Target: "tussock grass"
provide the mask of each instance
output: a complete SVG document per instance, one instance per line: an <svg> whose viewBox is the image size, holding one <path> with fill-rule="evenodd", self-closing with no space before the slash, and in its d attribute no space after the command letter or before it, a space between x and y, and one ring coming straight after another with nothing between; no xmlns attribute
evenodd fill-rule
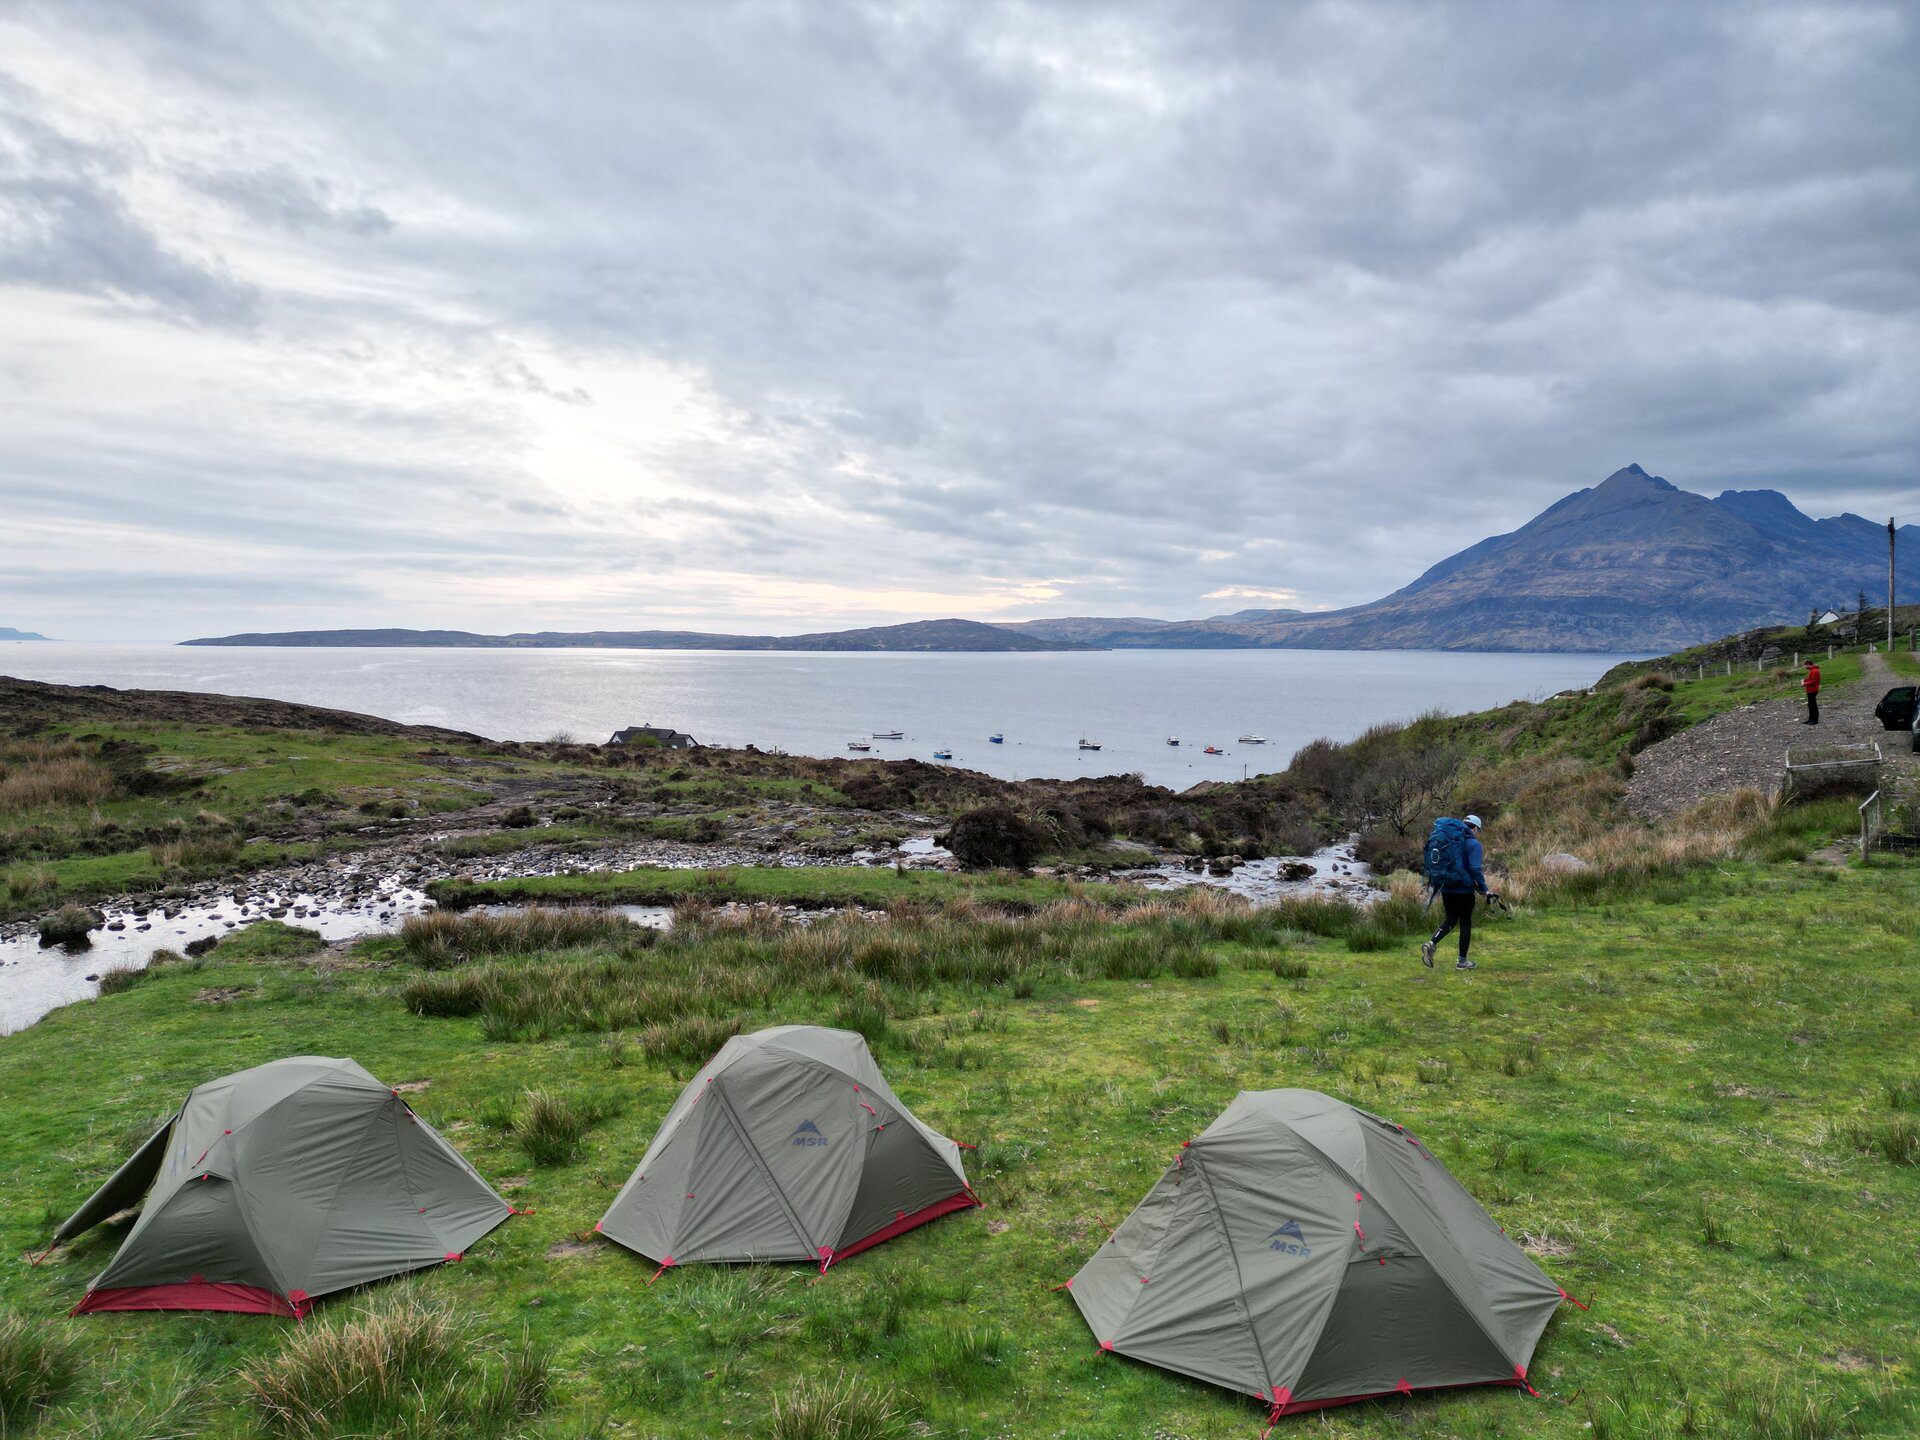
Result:
<svg viewBox="0 0 1920 1440"><path fill-rule="evenodd" d="M111 969L101 973L99 981L99 993L104 996L116 994L131 990L148 978L149 970L130 966Z"/></svg>
<svg viewBox="0 0 1920 1440"><path fill-rule="evenodd" d="M439 1436L506 1437L545 1407L551 1387L551 1359L545 1349L525 1337L499 1346L449 1309L406 1293L375 1303L342 1320L320 1320L293 1332L277 1353L242 1369L242 1387L266 1434L289 1437L379 1436L423 1440Z"/></svg>
<svg viewBox="0 0 1920 1440"><path fill-rule="evenodd" d="M964 901L950 908L906 908L881 921L843 915L803 927L696 925L661 938L647 949L543 956L535 963L471 963L414 977L403 988L404 1003L421 1016L476 1017L490 1040L543 1039L562 1032L636 1030L643 1050L665 1059L704 1059L751 1013L773 1014L804 996L833 998L857 1028L880 1030L902 999L945 985L1029 996L1040 984L1070 979L1208 978L1220 972L1219 944L1297 933L1293 918L1211 896L1181 896L1120 910L1072 899L1047 905L1029 916L1010 916ZM1315 920L1336 934L1368 933L1369 925L1399 935L1404 913L1390 900L1384 922L1345 902L1314 905ZM452 927L445 920L413 929L414 953L437 955ZM592 934L632 942L634 931L589 928L547 937L580 945ZM499 933L491 923L476 932L491 939Z"/></svg>
<svg viewBox="0 0 1920 1440"><path fill-rule="evenodd" d="M174 839L149 846L149 853L156 867L164 871L186 871L206 869L227 864L238 857L241 847L239 839L230 833L215 833Z"/></svg>
<svg viewBox="0 0 1920 1440"><path fill-rule="evenodd" d="M80 1368L80 1347L68 1328L10 1313L0 1316L0 1435L19 1434L72 1387Z"/></svg>
<svg viewBox="0 0 1920 1440"><path fill-rule="evenodd" d="M773 1399L768 1432L772 1440L893 1440L905 1432L906 1418L891 1389L876 1387L845 1374L833 1381L806 1382Z"/></svg>
<svg viewBox="0 0 1920 1440"><path fill-rule="evenodd" d="M30 864L11 867L5 872L4 883L10 900L21 901L48 893L55 888L56 880L53 871L44 865Z"/></svg>
<svg viewBox="0 0 1920 1440"><path fill-rule="evenodd" d="M653 934L614 912L585 908L533 906L517 913L493 915L436 910L406 918L399 932L403 949L413 960L429 968L444 968L475 956L524 955L594 946L622 949L650 942Z"/></svg>
<svg viewBox="0 0 1920 1440"><path fill-rule="evenodd" d="M90 944L90 932L103 923L103 916L84 906L70 904L39 920L37 931L42 944L84 947Z"/></svg>
<svg viewBox="0 0 1920 1440"><path fill-rule="evenodd" d="M578 1156L581 1141L588 1130L605 1118L606 1112L595 1103L555 1094L545 1088L526 1091L522 1112L512 1124L513 1135L536 1165L555 1166L571 1163Z"/></svg>
<svg viewBox="0 0 1920 1440"><path fill-rule="evenodd" d="M1836 1123L1834 1134L1846 1147L1859 1152L1877 1155L1891 1164L1906 1166L1920 1165L1920 1117L1902 1113L1887 1117L1847 1120Z"/></svg>
<svg viewBox="0 0 1920 1440"><path fill-rule="evenodd" d="M0 752L0 813L36 812L64 808L87 808L110 798L116 785L113 774L82 747L68 742L16 741Z"/></svg>

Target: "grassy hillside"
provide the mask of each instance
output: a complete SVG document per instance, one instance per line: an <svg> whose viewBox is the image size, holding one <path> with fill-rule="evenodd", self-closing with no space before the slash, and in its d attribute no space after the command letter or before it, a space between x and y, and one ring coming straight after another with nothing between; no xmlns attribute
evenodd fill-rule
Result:
<svg viewBox="0 0 1920 1440"><path fill-rule="evenodd" d="M115 1244L110 1228L0 1280L6 1310L29 1321L35 1346L77 1344L77 1372L35 1433L254 1435L267 1423L248 1387L279 1354L301 1356L369 1307L445 1306L474 1333L418 1364L428 1403L449 1409L529 1336L549 1390L535 1415L464 1419L475 1433L583 1436L1247 1436L1262 1418L1251 1402L1098 1352L1073 1307L1053 1291L1238 1088L1317 1087L1410 1124L1559 1281L1594 1307L1562 1310L1534 1361L1543 1399L1494 1390L1364 1406L1286 1423L1334 1436L1894 1436L1913 1432L1920 1345L1920 1073L1904 1060L1919 1004L1920 868L1856 870L1790 863L1724 865L1600 907L1536 908L1485 926L1479 974L1422 971L1407 939L1314 937L1311 907L1260 915L1206 900L1114 911L1071 899L1018 919L962 908L800 932L690 920L684 935L656 943L603 922L548 937L578 948L524 952L525 925L474 919L434 922L319 964L287 958L289 934L276 926L0 1041L0 1080L11 1099L0 1155L15 1196L0 1225L24 1254L200 1079L295 1050L352 1055L391 1084L426 1084L408 1098L524 1209L458 1265L327 1303L307 1326L237 1316L106 1316L58 1322ZM729 1028L796 1020L859 1025L898 1090L926 1121L981 1148L967 1158L986 1209L939 1221L820 1276L806 1266L679 1269L646 1287L652 1267L590 1233L683 1080ZM843 1385L864 1406L889 1393L899 1422L839 1433L773 1414L821 1385ZM598 1006L565 1006L556 976L596 973L606 1001L634 968L669 993L610 1034ZM444 997L491 987L534 997L546 1023L517 1029ZM537 1131L525 1123L532 1089L554 1101Z"/></svg>
<svg viewBox="0 0 1920 1440"><path fill-rule="evenodd" d="M1851 801L1781 809L1750 795L1727 797L1657 830L1622 812L1620 794L1639 749L1740 697L1746 676L1679 680L1647 668L1588 693L1374 731L1350 745L1310 747L1285 775L1234 788L1207 814L1258 829L1264 812L1421 831L1434 807L1481 809L1515 914L1481 922L1475 974L1420 968L1415 944L1429 921L1409 884L1369 911L1311 900L1256 911L1214 894L1165 897L998 872L952 876L838 868L658 870L442 886L446 900L676 904L676 929L663 937L586 908L499 917L443 912L340 951L267 921L194 961L174 958L0 1042L0 1165L14 1192L0 1234L24 1258L199 1081L291 1052L350 1055L396 1086L524 1210L457 1264L324 1302L308 1323L203 1315L63 1316L112 1253L124 1221L0 1278L0 1434L58 1436L501 1436L1196 1440L1256 1434L1264 1416L1253 1402L1102 1353L1057 1285L1105 1238L1177 1150L1243 1088L1316 1087L1410 1125L1555 1278L1594 1309L1562 1309L1530 1369L1543 1396L1476 1390L1344 1409L1282 1423L1331 1437L1903 1437L1920 1423L1920 1077L1909 1044L1920 1005L1920 861L1835 864L1822 844L1849 827ZM793 1020L864 1031L900 1095L932 1126L980 1146L967 1160L985 1209L942 1219L819 1275L808 1266L682 1267L664 1275L591 1232L685 1078L733 1031ZM191 774L195 791L106 798L120 818L55 807L39 823L72 823L58 868L120 864L106 825L165 827L189 804L295 810L298 780L325 791L327 821L273 843L334 845L369 800L430 808L451 774L548 811L582 786L633 786L649 817L746 812L797 800L829 775L740 764L610 775L571 747L385 749L390 739L183 726L177 734L60 731L90 765L132 753L142 772ZM826 804L894 790L901 771L844 767ZM883 911L790 924L770 903ZM1577 850L1585 871L1544 864L1553 849Z"/></svg>

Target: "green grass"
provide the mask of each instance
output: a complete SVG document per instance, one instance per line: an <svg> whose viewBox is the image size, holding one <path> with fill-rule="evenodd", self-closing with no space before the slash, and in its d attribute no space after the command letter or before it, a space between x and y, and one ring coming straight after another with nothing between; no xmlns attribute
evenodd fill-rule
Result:
<svg viewBox="0 0 1920 1440"><path fill-rule="evenodd" d="M36 1247L196 1082L292 1051L351 1055L391 1084L431 1082L407 1098L524 1210L455 1265L425 1273L407 1288L473 1327L410 1388L337 1433L407 1432L413 1405L500 1394L460 1423L533 1436L936 1435L943 1439L1251 1436L1263 1418L1253 1402L1098 1352L1069 1300L1054 1291L1239 1088L1317 1087L1414 1127L1496 1218L1593 1310L1561 1312L1529 1371L1547 1398L1477 1390L1328 1412L1276 1433L1347 1437L1907 1436L1920 1426L1920 1167L1906 1158L1920 1076L1910 1057L1920 1009L1920 866L1895 859L1868 869L1734 861L1653 882L1638 896L1488 919L1476 926L1477 974L1423 971L1408 939L1366 949L1311 914L1248 919L1151 904L1120 914L1085 903L1025 921L958 907L863 923L867 949L837 936L847 981L764 921L700 922L673 941L492 955L428 971L391 939L361 947L362 964L318 967L261 955L236 936L191 969L167 966L130 991L66 1009L0 1043L0 1084L10 1099L0 1158L12 1194L0 1231L16 1256ZM932 1126L975 1144L968 1170L987 1208L924 1227L837 1267L684 1267L645 1287L651 1266L589 1235L687 1075L731 1027L799 1020L860 1022L898 1093ZM124 1407L200 1406L190 1431L235 1440L266 1428L255 1381L297 1367L301 1394L348 1414L308 1341L403 1293L385 1286L324 1302L308 1326L219 1315L89 1317L77 1376L40 1427L46 1435L100 1433ZM416 1015L402 999L411 985L489 971L539 987L581 965L664 987L783 972L786 983L747 986L695 1034L684 1007L614 1032L570 1023L489 1034L485 1015ZM0 1273L0 1309L39 1331L68 1309L116 1243L104 1227L46 1261ZM600 1120L577 1128L566 1163L533 1166L516 1122L539 1089ZM517 1405L509 1372L548 1377L537 1414ZM549 1365L516 1367L522 1333ZM252 985L226 1004L202 996Z"/></svg>
<svg viewBox="0 0 1920 1440"><path fill-rule="evenodd" d="M794 904L823 908L854 904L882 908L917 902L941 903L964 897L986 904L1024 910L1080 893L1067 883L1002 873L969 874L845 866L795 866L791 867L735 867L698 870L659 867L473 882L454 880L435 881L429 888L436 901L453 908L485 903L523 904L568 903L670 905L690 901Z"/></svg>

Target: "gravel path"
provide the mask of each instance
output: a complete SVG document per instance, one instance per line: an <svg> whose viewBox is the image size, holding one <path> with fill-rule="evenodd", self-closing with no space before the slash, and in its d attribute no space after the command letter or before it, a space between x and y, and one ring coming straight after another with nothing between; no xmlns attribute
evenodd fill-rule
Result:
<svg viewBox="0 0 1920 1440"><path fill-rule="evenodd" d="M1854 685L1822 691L1820 726L1816 729L1799 723L1805 715L1804 701L1797 696L1728 711L1637 754L1626 803L1635 814L1650 820L1671 817L1707 797L1746 787L1769 792L1782 781L1787 746L1817 742L1831 744L1880 741L1887 755L1905 754L1893 744L1905 738L1885 732L1871 712L1881 696L1895 681L1882 654L1863 655L1864 678Z"/></svg>

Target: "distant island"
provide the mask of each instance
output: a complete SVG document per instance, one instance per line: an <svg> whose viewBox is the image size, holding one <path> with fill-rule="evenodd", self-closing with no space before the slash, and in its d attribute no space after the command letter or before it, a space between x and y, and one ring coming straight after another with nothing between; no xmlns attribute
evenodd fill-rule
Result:
<svg viewBox="0 0 1920 1440"><path fill-rule="evenodd" d="M1078 616L995 623L955 619L789 636L709 634L689 631L538 632L496 636L450 631L392 629L253 633L182 642L193 645L545 648L571 647L845 651L1053 651L1099 649L1391 649L1613 653L1671 650L1758 626L1803 621L1814 611L1856 609L1859 594L1882 600L1886 588L1887 528L1856 514L1813 520L1775 490L1726 491L1712 498L1681 489L1633 464L1562 499L1516 531L1486 539L1439 562L1401 589L1374 602L1338 610L1252 609L1196 620ZM1900 602L1920 600L1920 526L1898 530Z"/></svg>
<svg viewBox="0 0 1920 1440"><path fill-rule="evenodd" d="M505 648L599 648L744 651L777 650L876 652L1045 652L1089 649L1088 645L1021 633L1007 628L963 619L942 619L852 630L781 636L669 631L523 632L497 636L456 630L350 629L238 634L180 642L197 646Z"/></svg>
<svg viewBox="0 0 1920 1440"><path fill-rule="evenodd" d="M50 637L35 632L25 631L5 626L0 626L0 642L15 641L40 642L50 642Z"/></svg>

